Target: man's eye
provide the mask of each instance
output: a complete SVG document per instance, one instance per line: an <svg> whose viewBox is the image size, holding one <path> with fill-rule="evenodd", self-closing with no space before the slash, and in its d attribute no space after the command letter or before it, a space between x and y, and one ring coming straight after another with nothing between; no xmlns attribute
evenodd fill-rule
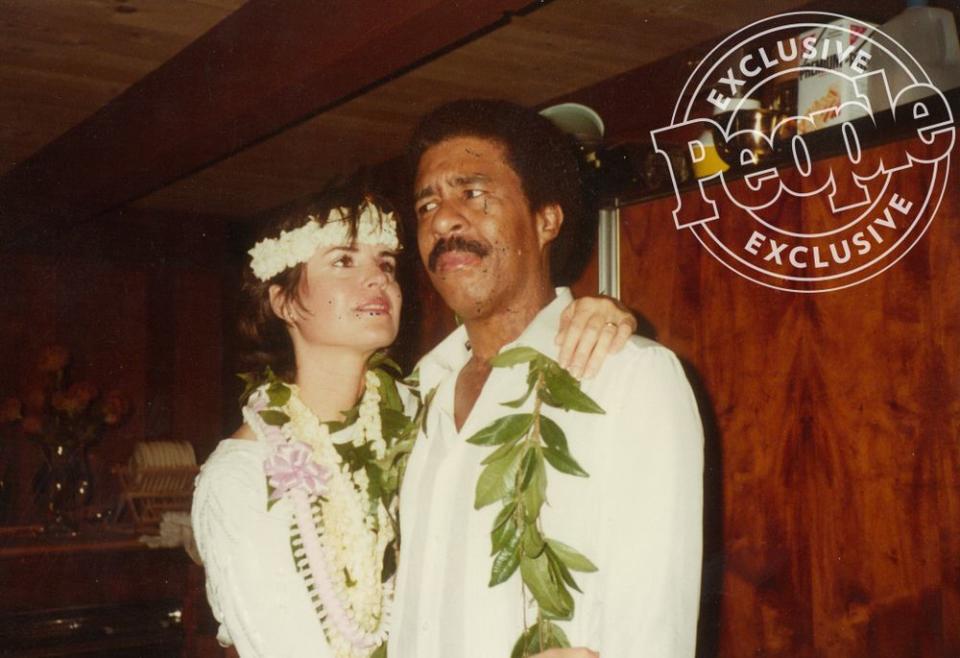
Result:
<svg viewBox="0 0 960 658"><path fill-rule="evenodd" d="M478 189L468 189L464 191L464 196L468 199L478 198L484 194L484 190Z"/></svg>
<svg viewBox="0 0 960 658"><path fill-rule="evenodd" d="M429 201L422 204L418 206L417 211L418 215L423 215L436 209L437 203L433 201Z"/></svg>

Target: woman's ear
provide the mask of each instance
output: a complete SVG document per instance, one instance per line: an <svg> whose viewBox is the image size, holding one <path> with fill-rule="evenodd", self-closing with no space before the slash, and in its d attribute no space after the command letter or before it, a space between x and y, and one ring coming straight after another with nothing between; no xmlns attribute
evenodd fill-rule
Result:
<svg viewBox="0 0 960 658"><path fill-rule="evenodd" d="M268 291L271 308L277 318L281 319L285 324L292 324L294 319L290 306L289 301L283 292L282 287L276 284L272 284Z"/></svg>
<svg viewBox="0 0 960 658"><path fill-rule="evenodd" d="M558 235L564 219L563 211L561 206L557 204L548 204L536 213L537 228L540 245L541 248L554 240Z"/></svg>

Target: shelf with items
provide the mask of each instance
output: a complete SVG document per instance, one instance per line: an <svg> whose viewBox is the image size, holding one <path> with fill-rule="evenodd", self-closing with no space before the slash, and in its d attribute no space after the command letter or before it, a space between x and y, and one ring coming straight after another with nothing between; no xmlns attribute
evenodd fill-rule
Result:
<svg viewBox="0 0 960 658"><path fill-rule="evenodd" d="M685 180L678 180L676 190L671 186L667 166L673 167L675 171L684 166L680 160L689 157L687 150L697 131L692 132L689 141L672 145L666 154L655 154L662 162L656 165L661 168L655 179L665 182L657 189L624 186L612 190L610 185L601 197L601 205L608 207L623 206L653 200L696 189L745 179L772 170L787 170L796 168L795 148L803 149L809 157L810 163L847 154L847 142L856 139L856 150L864 150L894 142L918 137L917 124L911 120L898 120L892 110L888 109L871 116L864 116L839 124L804 133L802 137L803 147L793 147L793 135L784 138L759 161L747 165L732 163L727 170L699 179L693 177L692 167L687 170ZM954 127L960 108L960 87L942 93L946 106L940 100L941 96L930 96L915 102L925 103L927 111L952 118ZM735 145L725 150L718 146L718 150L728 157L737 152ZM653 154L653 147L646 147L645 153ZM934 120L927 117L924 125L930 125ZM714 131L714 142L720 141ZM742 144L743 149L749 149L749 144ZM601 166L601 177L606 175Z"/></svg>

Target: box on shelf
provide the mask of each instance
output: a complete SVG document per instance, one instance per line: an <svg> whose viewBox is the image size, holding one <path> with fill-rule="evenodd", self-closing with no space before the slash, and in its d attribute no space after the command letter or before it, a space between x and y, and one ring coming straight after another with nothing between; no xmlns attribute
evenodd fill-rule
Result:
<svg viewBox="0 0 960 658"><path fill-rule="evenodd" d="M811 118L814 123L801 122L798 126L800 132L807 132L842 123L866 115L868 111L860 105L844 104L856 98L857 93L851 79L862 75L869 70L870 48L871 44L867 38L875 25L843 18L833 21L830 27L821 27L802 33L799 37L799 45L803 66L799 76L797 91L797 114Z"/></svg>

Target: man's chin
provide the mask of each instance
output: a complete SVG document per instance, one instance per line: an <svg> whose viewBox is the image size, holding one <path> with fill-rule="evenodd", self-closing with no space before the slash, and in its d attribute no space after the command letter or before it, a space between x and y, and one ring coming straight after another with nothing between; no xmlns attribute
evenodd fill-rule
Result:
<svg viewBox="0 0 960 658"><path fill-rule="evenodd" d="M434 287L443 299L447 306L452 310L463 320L469 320L484 314L489 306L489 295L479 292L477 286L456 276L444 276L432 275Z"/></svg>

